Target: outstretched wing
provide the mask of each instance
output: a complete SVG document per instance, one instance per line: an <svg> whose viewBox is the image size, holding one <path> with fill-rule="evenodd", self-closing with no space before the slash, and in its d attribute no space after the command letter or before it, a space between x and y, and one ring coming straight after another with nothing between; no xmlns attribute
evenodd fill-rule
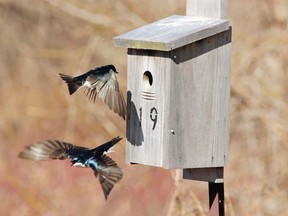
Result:
<svg viewBox="0 0 288 216"><path fill-rule="evenodd" d="M97 179L98 174L99 176L99 181L104 194L106 201L108 197L115 184L119 182L122 178L123 177L123 173L121 169L111 158L104 154L103 154L101 158L97 160L97 166L90 167L94 170L94 174Z"/></svg>
<svg viewBox="0 0 288 216"><path fill-rule="evenodd" d="M122 93L121 92L119 88L119 85L115 73L111 72L107 73L88 76L88 77L86 81L91 83L89 84L92 86L87 88L86 93L90 100L93 102L95 101L97 94L103 101L103 102L107 104L110 109L111 109L125 120L127 113L126 103Z"/></svg>
<svg viewBox="0 0 288 216"><path fill-rule="evenodd" d="M75 149L80 148L82 148L62 141L55 140L53 141L49 140L46 141L38 142L30 145L26 147L26 149L17 156L23 159L40 160L58 159L62 160L65 159L71 155Z"/></svg>

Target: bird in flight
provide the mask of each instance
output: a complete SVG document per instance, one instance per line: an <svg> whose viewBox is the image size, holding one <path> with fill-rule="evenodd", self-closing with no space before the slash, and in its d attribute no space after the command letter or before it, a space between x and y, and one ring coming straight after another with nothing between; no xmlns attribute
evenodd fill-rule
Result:
<svg viewBox="0 0 288 216"><path fill-rule="evenodd" d="M81 75L75 77L59 73L60 77L67 83L70 96L79 89L85 86L85 92L88 98L93 102L95 102L97 94L110 108L121 117L125 120L127 113L126 103L124 99L123 95L120 90L116 75L117 71L113 64L104 66L96 67Z"/></svg>
<svg viewBox="0 0 288 216"><path fill-rule="evenodd" d="M49 140L32 144L26 147L26 149L17 156L23 159L37 160L35 161L44 160L56 159L63 160L69 158L71 159L71 166L88 168L92 169L96 178L99 176L99 181L104 194L106 201L108 197L110 192L116 183L117 183L122 179L123 173L120 167L109 157L105 154L108 150L123 138L116 137L111 140L95 148L91 149L84 147L77 146L72 144L61 141L55 140Z"/></svg>

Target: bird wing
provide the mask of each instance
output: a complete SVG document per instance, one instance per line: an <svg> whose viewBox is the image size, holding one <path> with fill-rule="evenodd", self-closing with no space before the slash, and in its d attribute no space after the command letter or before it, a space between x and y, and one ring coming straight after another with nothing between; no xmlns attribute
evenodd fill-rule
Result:
<svg viewBox="0 0 288 216"><path fill-rule="evenodd" d="M63 160L67 158L68 157L70 157L74 150L81 147L76 146L62 141L55 140L51 141L52 140L48 140L46 141L38 142L30 145L26 147L26 149L17 156L23 159L40 160L58 159Z"/></svg>
<svg viewBox="0 0 288 216"><path fill-rule="evenodd" d="M86 89L86 94L91 101L94 102L96 98L97 94L109 107L111 109L125 120L127 113L126 103L122 93L119 88L119 85L115 73L111 72L103 74L89 76L86 81L90 82L91 87Z"/></svg>
<svg viewBox="0 0 288 216"><path fill-rule="evenodd" d="M123 173L120 167L109 157L107 155L103 154L99 160L98 158L98 166L92 167L90 167L94 170L94 174L97 179L98 174L99 176L99 181L104 194L106 201L108 197L115 184L119 182L122 178L123 177Z"/></svg>

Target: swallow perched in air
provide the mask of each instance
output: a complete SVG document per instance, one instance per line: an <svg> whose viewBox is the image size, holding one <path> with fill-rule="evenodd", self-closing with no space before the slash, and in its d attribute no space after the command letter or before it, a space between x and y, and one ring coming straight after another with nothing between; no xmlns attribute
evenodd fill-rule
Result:
<svg viewBox="0 0 288 216"><path fill-rule="evenodd" d="M123 138L117 137L108 142L101 145L93 149L78 146L68 143L61 141L55 140L53 141L49 140L32 144L26 147L26 149L17 156L23 159L37 160L45 160L56 159L63 160L67 158L71 158L71 166L88 168L92 169L96 178L99 176L99 181L104 194L106 201L110 192L116 183L120 181L123 175L121 168L109 157L105 153L113 146Z"/></svg>
<svg viewBox="0 0 288 216"><path fill-rule="evenodd" d="M119 85L117 80L116 73L118 73L113 65L107 65L105 66L96 67L81 75L73 77L68 75L63 74L59 74L62 79L67 83L70 95L77 91L80 87L86 87L85 92L88 98L93 102L95 102L97 94L111 109L125 120L127 114L126 103L122 94L119 88Z"/></svg>

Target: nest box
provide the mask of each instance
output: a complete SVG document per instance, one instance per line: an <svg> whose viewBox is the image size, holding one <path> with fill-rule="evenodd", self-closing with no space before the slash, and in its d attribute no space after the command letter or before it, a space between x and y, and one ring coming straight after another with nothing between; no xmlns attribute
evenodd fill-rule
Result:
<svg viewBox="0 0 288 216"><path fill-rule="evenodd" d="M127 99L128 107L126 160L130 163L136 163L167 168L197 168L222 167L227 163L228 153L229 129L230 68L231 38L231 31L228 20L199 17L174 15L137 29L114 38L114 45L128 48L128 87Z"/></svg>

